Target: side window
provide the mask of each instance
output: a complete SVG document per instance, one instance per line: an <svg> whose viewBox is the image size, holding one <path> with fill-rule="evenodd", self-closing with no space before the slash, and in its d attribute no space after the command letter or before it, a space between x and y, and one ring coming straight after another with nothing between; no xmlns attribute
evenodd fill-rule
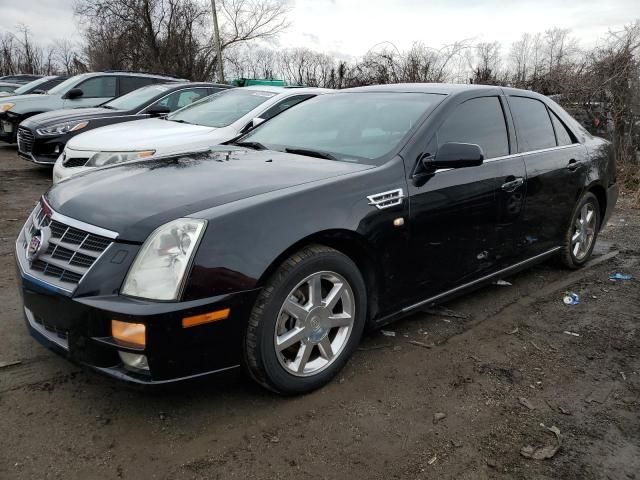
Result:
<svg viewBox="0 0 640 480"><path fill-rule="evenodd" d="M509 102L516 126L519 149L520 152L533 151L557 146L553 128L551 122L546 106L538 100L524 97L510 96Z"/></svg>
<svg viewBox="0 0 640 480"><path fill-rule="evenodd" d="M562 122L556 115L552 110L551 112L551 116L557 139L558 146L570 145L570 144L574 143L573 138L565 126Z"/></svg>
<svg viewBox="0 0 640 480"><path fill-rule="evenodd" d="M97 77L89 79L77 86L83 91L83 96L80 98L111 98L116 96L116 77L108 76L101 77Z"/></svg>
<svg viewBox="0 0 640 480"><path fill-rule="evenodd" d="M288 109L297 104L314 96L315 95L299 95L295 96L289 97L276 104L260 115L260 118L267 120Z"/></svg>
<svg viewBox="0 0 640 480"><path fill-rule="evenodd" d="M439 129L437 136L439 146L449 142L470 143L479 145L483 151L485 159L509 155L509 149L507 128L504 115L500 101L498 97L482 97L469 100L458 106Z"/></svg>
<svg viewBox="0 0 640 480"><path fill-rule="evenodd" d="M119 94L123 95L137 89L151 84L156 83L153 78L145 77L126 76L122 76L120 79L120 90Z"/></svg>
<svg viewBox="0 0 640 480"><path fill-rule="evenodd" d="M193 89L181 90L168 95L154 104L154 105L165 106L169 108L173 111L183 107L209 95L209 94L206 88L197 88Z"/></svg>

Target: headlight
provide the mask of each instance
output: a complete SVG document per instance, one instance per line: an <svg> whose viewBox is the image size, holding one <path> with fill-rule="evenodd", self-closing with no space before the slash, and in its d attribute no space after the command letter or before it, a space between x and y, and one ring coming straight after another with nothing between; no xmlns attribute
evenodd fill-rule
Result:
<svg viewBox="0 0 640 480"><path fill-rule="evenodd" d="M184 276L192 256L206 226L206 220L186 218L182 218L168 223L158 228L151 234L143 245L125 279L121 294L155 300L176 300L179 295L183 282Z"/></svg>
<svg viewBox="0 0 640 480"><path fill-rule="evenodd" d="M0 103L0 112L5 112L9 110L16 104L12 103L9 103Z"/></svg>
<svg viewBox="0 0 640 480"><path fill-rule="evenodd" d="M155 152L155 150L149 150L145 151L123 152L102 152L94 154L85 165L86 166L98 167L103 166L126 162L128 161L147 158L151 157Z"/></svg>
<svg viewBox="0 0 640 480"><path fill-rule="evenodd" d="M48 127L40 128L36 130L39 135L59 135L80 130L84 128L88 125L89 121L83 121L77 122L66 122L58 124Z"/></svg>

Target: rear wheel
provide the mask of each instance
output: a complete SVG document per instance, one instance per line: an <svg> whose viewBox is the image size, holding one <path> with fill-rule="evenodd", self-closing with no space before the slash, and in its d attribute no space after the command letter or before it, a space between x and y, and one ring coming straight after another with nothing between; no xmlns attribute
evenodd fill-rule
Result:
<svg viewBox="0 0 640 480"><path fill-rule="evenodd" d="M359 342L365 322L366 308L366 294L364 282L358 268L350 258L335 250L324 246L314 245L305 248L288 258L270 279L261 293L251 314L245 338L245 362L251 376L262 385L278 393L295 394L307 392L320 387L330 381L345 364Z"/></svg>
<svg viewBox="0 0 640 480"><path fill-rule="evenodd" d="M560 258L564 266L574 269L580 267L586 263L591 256L597 238L597 234L600 226L600 210L599 203L596 196L588 191L579 201L573 214L571 223L566 232Z"/></svg>

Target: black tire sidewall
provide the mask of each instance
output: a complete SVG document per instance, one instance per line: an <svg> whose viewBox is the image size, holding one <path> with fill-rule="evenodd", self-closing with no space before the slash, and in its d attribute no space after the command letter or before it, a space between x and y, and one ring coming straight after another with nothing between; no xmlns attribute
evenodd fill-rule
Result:
<svg viewBox="0 0 640 480"><path fill-rule="evenodd" d="M347 257L337 252L328 251L316 254L312 257L304 260L295 266L288 274L284 280L276 285L272 294L265 304L263 314L257 330L258 342L257 360L271 388L281 393L290 394L304 393L318 388L330 381L346 363L359 343L365 323L366 315L366 288L361 275L356 265ZM313 274L322 271L330 271L340 274L349 284L354 294L355 314L353 329L346 345L338 357L331 365L321 372L310 377L298 377L287 372L278 360L274 345L274 332L278 314L287 296L300 281Z"/></svg>

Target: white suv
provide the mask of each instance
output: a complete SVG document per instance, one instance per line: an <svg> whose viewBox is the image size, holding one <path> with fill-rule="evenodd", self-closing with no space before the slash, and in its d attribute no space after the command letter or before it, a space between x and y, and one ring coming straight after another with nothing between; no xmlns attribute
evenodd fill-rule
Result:
<svg viewBox="0 0 640 480"><path fill-rule="evenodd" d="M183 108L162 119L152 118L103 127L78 135L68 142L64 151L56 161L53 172L54 184L77 173L89 171L94 168L119 163L207 149L211 146L230 140L254 126L305 100L333 90L316 88L292 88L265 86L253 86L227 90L208 97Z"/></svg>

